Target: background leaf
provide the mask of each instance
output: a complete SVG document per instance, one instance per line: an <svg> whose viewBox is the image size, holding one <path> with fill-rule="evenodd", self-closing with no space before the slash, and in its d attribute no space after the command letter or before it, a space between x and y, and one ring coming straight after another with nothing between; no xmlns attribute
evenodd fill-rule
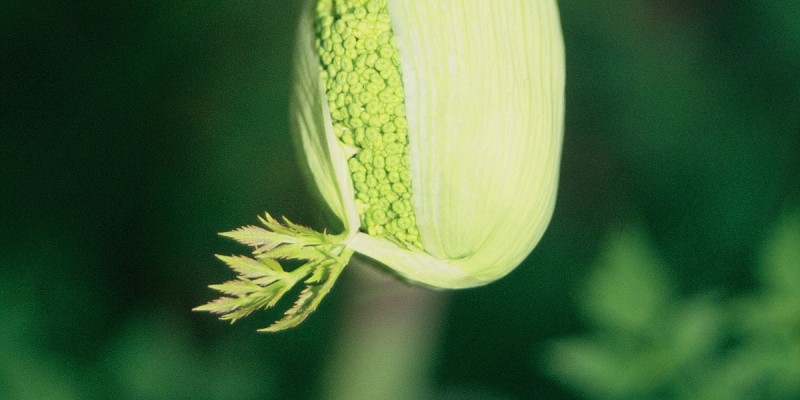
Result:
<svg viewBox="0 0 800 400"><path fill-rule="evenodd" d="M615 239L606 250L599 265L594 268L589 279L584 296L583 303L589 317L598 325L625 333L664 329L659 320L668 310L672 299L671 284L653 250L639 232L629 231Z"/></svg>

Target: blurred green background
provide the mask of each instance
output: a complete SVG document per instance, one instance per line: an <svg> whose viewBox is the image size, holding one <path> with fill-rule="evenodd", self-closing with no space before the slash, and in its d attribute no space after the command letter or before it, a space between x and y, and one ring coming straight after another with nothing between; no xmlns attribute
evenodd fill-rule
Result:
<svg viewBox="0 0 800 400"><path fill-rule="evenodd" d="M297 9L294 1L9 1L0 14L0 257L0 399L331 399L337 385L325 382L340 366L343 325L358 311L347 310L358 280L348 271L315 315L298 328L275 336L254 333L279 314L262 312L232 326L189 310L215 296L206 286L233 276L212 255L245 251L215 234L251 222L264 210L314 226L320 214L300 176L288 130L289 59ZM412 383L433 399L800 399L800 3L794 0L618 0L572 1L559 1L567 50L567 115L559 199L553 222L535 252L511 276L483 288L433 295L442 312L418 318L430 327L418 347L420 378ZM392 375L394 345L390 341L372 357L388 365L355 364Z"/></svg>

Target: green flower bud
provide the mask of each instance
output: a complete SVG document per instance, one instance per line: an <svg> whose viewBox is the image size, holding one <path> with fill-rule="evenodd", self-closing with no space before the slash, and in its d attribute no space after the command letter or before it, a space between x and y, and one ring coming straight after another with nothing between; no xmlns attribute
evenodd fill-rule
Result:
<svg viewBox="0 0 800 400"><path fill-rule="evenodd" d="M305 251L316 249L329 255L326 267L313 266L295 275L289 285L308 275L307 288L285 318L266 330L276 330L294 326L314 309L354 252L372 258L408 280L436 288L463 288L482 285L504 276L521 263L539 241L551 217L554 206L562 139L564 91L564 62L563 45L555 0L435 0L316 0L303 9L296 48L291 106L292 128L297 137L316 188L334 215L343 223L344 231L334 236L324 234L311 241L312 231L287 222L285 226L266 216L266 230L249 226L227 235L256 248L256 258L274 260L288 255L314 263ZM234 321L250 303L233 301L252 295L228 292L236 297L198 308L223 314Z"/></svg>
<svg viewBox="0 0 800 400"><path fill-rule="evenodd" d="M293 105L294 129L302 140L309 167L326 202L346 226L347 236L343 243L357 252L375 259L409 279L434 287L454 288L481 285L501 277L518 265L538 242L552 214L561 146L564 74L562 41L554 0L457 1L318 0L314 12L306 14L301 28ZM346 87L335 85L342 73L364 84L368 91L353 96ZM377 182L392 183L393 201L382 201L387 195L370 190L377 170L383 174ZM341 140L342 134L357 131L361 120L376 130L350 144ZM329 98L351 98L349 108L358 112L333 117L330 110L338 107ZM335 68L338 46L344 46L347 65L355 66L348 72ZM388 176L404 170L411 180L394 182ZM367 186L352 185L353 175L366 176Z"/></svg>

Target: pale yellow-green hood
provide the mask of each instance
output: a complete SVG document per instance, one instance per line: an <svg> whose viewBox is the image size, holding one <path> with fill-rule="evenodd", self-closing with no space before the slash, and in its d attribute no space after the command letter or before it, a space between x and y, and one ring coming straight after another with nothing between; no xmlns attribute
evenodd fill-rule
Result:
<svg viewBox="0 0 800 400"><path fill-rule="evenodd" d="M380 262L410 280L436 287L457 288L481 285L500 278L521 263L539 241L551 217L554 205L562 139L564 91L564 52L555 0L439 0L435 1L389 0L389 12L401 59L409 141L413 194L412 198L424 252L405 249L391 241L359 232L360 224L346 160L349 150L341 145L333 133L315 45L312 5L305 7L298 36L292 104L293 129L301 139L311 173L324 200L345 225L348 247Z"/></svg>

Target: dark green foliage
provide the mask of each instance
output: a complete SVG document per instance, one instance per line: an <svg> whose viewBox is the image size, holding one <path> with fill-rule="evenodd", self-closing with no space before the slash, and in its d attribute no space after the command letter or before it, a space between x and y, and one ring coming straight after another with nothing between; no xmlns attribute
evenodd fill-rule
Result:
<svg viewBox="0 0 800 400"><path fill-rule="evenodd" d="M289 65L297 1L206 1L71 2L10 0L0 14L0 194L0 399L310 399L322 397L317 390L340 322L350 316L338 306L351 278L343 272L340 287L301 328L277 335L257 335L258 317L229 326L189 309L210 299L206 284L231 279L213 255L239 253L242 247L216 235L267 209L304 225L323 226L302 181L288 132ZM791 246L764 247L783 211L800 208L800 2L792 0L748 1L602 0L560 1L568 61L566 129L558 204L552 225L531 257L508 277L483 288L451 293L430 384L452 398L572 399L579 395L540 366L545 342L561 337L587 337L570 343L593 356L580 360L586 367L647 355L625 385L665 398L677 396L672 381L709 391L685 398L713 398L711 389L737 391L739 382L757 392L750 399L783 399L796 392L797 340L796 286L792 286ZM623 279L630 285L652 285L631 315L613 313L636 292L587 292L576 297L595 299L593 307L580 312L572 301L578 289L598 264L630 271ZM606 239L635 223L650 239L627 233L615 260L599 261ZM715 364L698 372L702 359ZM611 393L609 388L594 388L591 393ZM625 265L632 258L650 261ZM624 252L650 248L640 255ZM640 339L619 344L633 334Z"/></svg>
<svg viewBox="0 0 800 400"><path fill-rule="evenodd" d="M658 259L651 254L651 245L643 242L640 236L628 235L614 239L601 262L589 278L580 304L593 326L591 335L559 340L553 343L547 362L548 372L590 399L734 399L763 399L788 400L800 397L800 260L800 212L784 217L762 252L762 262L757 271L764 285L741 296L722 299L710 293L687 298L673 292Z"/></svg>

